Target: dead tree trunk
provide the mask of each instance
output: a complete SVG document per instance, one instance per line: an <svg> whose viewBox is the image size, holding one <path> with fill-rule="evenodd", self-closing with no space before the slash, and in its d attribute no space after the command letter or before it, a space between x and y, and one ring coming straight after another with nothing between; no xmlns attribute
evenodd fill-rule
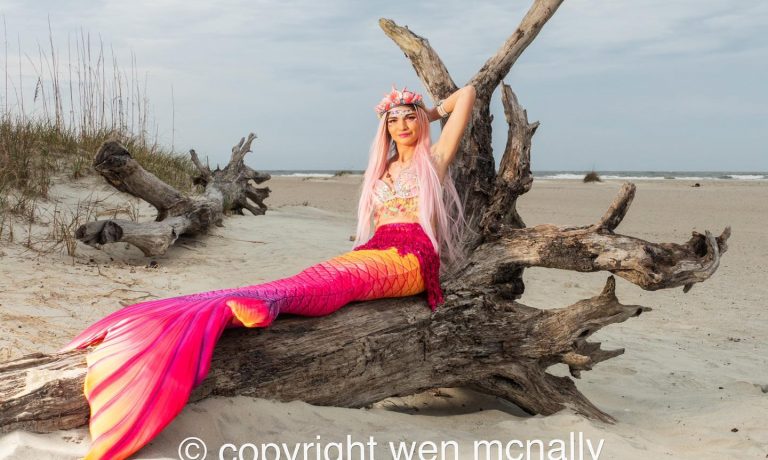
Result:
<svg viewBox="0 0 768 460"><path fill-rule="evenodd" d="M200 162L194 150L189 152L200 173L194 182L205 187L203 195L187 197L142 168L125 148L116 141L105 142L98 150L93 163L95 169L112 185L119 190L140 198L154 206L159 211L155 222L137 223L124 220L105 220L90 222L78 228L76 232L77 239L91 246L123 241L138 247L147 256L164 254L181 234L202 234L212 225L220 225L225 212L242 213L245 208L255 215L263 215L268 207L262 202L270 193L269 187L257 188L250 184L251 180L258 184L270 179L270 175L258 172L244 164L244 156L248 153L255 136L251 133L247 139L243 138L232 150L231 160L224 169L212 171Z"/></svg>
<svg viewBox="0 0 768 460"><path fill-rule="evenodd" d="M193 400L210 395L240 394L285 400L302 399L314 404L358 407L384 398L442 386L471 386L507 400L534 414L551 414L568 407L588 417L611 422L612 418L587 401L569 377L556 377L546 372L555 363L565 363L574 378L598 363L622 354L624 349L602 350L600 343L587 341L591 335L606 325L621 322L650 309L641 306L621 304L616 298L614 277L610 276L601 294L560 309L540 310L515 302L523 290L521 274L525 267L540 266L587 272L608 271L649 290L684 286L685 292L714 273L727 246L729 227L719 236L695 233L685 244L653 243L615 233L633 199L636 187L627 183L602 217L593 225L579 227L546 225L526 228L515 208L515 200L531 187L530 144L538 123L529 123L510 88L504 85L502 96L510 129L500 171L496 175L490 145L489 105L491 94L516 59L556 10L562 0L536 0L517 30L471 81L480 95L454 176L464 194L467 217L477 234L462 266L443 282L447 303L432 314L421 299L387 299L367 303L364 308L345 308L329 317L279 320L267 330L227 330L217 349L208 379L194 393ZM88 412L81 390L85 371L82 351L59 356L36 355L0 365L0 432L20 428L39 432L85 424ZM412 61L417 72L435 98L444 97L456 87L428 41L388 20L380 23Z"/></svg>
<svg viewBox="0 0 768 460"><path fill-rule="evenodd" d="M719 237L696 234L685 244L656 244L613 233L631 199L634 188L627 185L601 220L588 227L559 227L547 225L506 231L495 241L479 245L458 275L444 283L446 303L432 315L421 298L391 299L367 302L365 308L347 307L329 317L281 319L265 330L227 330L217 348L208 379L193 393L193 401L210 395L243 395L290 400L301 399L314 404L358 407L395 395L406 395L433 387L470 386L511 401L530 413L551 414L569 406L582 415L605 421L613 419L590 403L576 388L571 378L553 376L545 371L553 364L566 363L575 378L601 361L623 354L624 349L608 350L587 339L604 326L626 320L650 309L636 305L623 305L616 299L614 278L610 276L601 294L561 309L538 310L510 300L514 293L508 289L507 274L522 266L554 266L581 271L610 271L647 289L686 286L706 279L717 267L729 235L727 230ZM0 432L18 429L46 431L83 425L87 421L88 407L82 394L86 353L78 351L59 356L33 355L0 365Z"/></svg>

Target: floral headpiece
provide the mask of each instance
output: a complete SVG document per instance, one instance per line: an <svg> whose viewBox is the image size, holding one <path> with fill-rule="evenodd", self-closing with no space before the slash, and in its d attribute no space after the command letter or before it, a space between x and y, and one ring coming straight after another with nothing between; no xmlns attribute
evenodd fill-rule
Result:
<svg viewBox="0 0 768 460"><path fill-rule="evenodd" d="M393 85L392 91L384 97L381 101L375 108L379 118L382 118L388 111L394 107L402 105L416 105L425 108L423 97L419 94L408 90L404 87L402 91L397 90Z"/></svg>

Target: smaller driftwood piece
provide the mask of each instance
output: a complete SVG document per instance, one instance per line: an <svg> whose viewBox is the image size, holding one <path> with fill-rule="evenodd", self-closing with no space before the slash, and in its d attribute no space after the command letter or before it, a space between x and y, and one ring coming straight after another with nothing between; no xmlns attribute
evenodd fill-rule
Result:
<svg viewBox="0 0 768 460"><path fill-rule="evenodd" d="M257 188L251 183L260 184L272 178L269 174L259 172L245 165L244 158L256 136L252 133L233 147L230 162L222 169L217 168L212 172L208 166L202 164L194 150L190 151L191 159L201 174L194 179L195 184L202 185L205 189L201 195L186 196L144 169L118 141L110 140L101 145L96 154L93 163L94 168L114 187L141 199L154 206L159 211L154 222L137 222L115 219L94 221L83 225L76 230L76 238L86 244L96 247L107 243L124 242L137 246L147 257L164 254L180 235L205 233L212 225L221 225L224 214L229 213L243 214L243 208L255 215L263 215L268 207L263 202L269 195L270 191L268 187Z"/></svg>

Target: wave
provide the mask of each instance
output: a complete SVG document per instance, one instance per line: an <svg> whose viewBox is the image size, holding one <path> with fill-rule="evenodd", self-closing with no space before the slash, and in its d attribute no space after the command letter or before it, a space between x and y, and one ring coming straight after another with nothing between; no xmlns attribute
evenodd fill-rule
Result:
<svg viewBox="0 0 768 460"><path fill-rule="evenodd" d="M721 179L748 180L768 180L768 175L762 174L729 174L721 176Z"/></svg>
<svg viewBox="0 0 768 460"><path fill-rule="evenodd" d="M768 174L762 173L739 173L717 172L665 172L661 171L657 172L642 172L630 171L626 172L618 171L603 172L605 173L597 172L601 179L606 180L675 180L698 181L723 180L756 181L761 181L768 180ZM534 178L542 180L582 180L587 173L583 172L559 171L555 172L545 171L540 172L534 172Z"/></svg>
<svg viewBox="0 0 768 460"><path fill-rule="evenodd" d="M334 177L334 174L328 173L284 173L282 174L272 174L270 175L281 177L310 177L323 178Z"/></svg>
<svg viewBox="0 0 768 460"><path fill-rule="evenodd" d="M724 180L753 181L768 181L768 173L762 172L744 172L722 171L710 172L694 171L690 172L676 171L597 171L601 179L608 180L674 180L697 181ZM276 177L319 178L329 178L341 175L351 175L355 176L362 175L365 171L353 170L345 170L341 171L327 170L267 170L266 172ZM538 180L582 180L587 172L583 171L533 171L533 177Z"/></svg>

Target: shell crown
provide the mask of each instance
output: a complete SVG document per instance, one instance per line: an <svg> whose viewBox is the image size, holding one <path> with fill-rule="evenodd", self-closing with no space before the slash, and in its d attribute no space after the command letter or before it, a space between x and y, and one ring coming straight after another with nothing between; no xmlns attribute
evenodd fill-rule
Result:
<svg viewBox="0 0 768 460"><path fill-rule="evenodd" d="M388 111L394 107L402 105L416 105L425 108L422 95L408 90L404 87L402 91L398 90L393 86L391 92L385 95L375 109L379 118L382 118Z"/></svg>

